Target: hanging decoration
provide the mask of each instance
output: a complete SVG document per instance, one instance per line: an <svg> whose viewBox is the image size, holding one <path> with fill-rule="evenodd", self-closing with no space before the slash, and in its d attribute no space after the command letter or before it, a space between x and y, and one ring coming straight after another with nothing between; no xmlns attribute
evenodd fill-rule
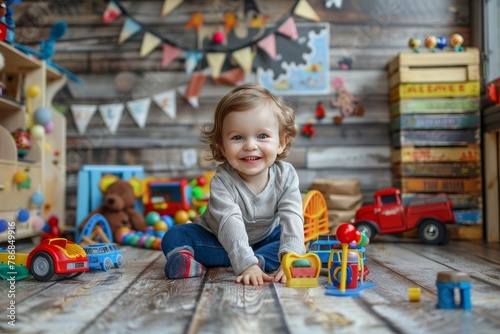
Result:
<svg viewBox="0 0 500 334"><path fill-rule="evenodd" d="M111 134L115 134L117 130L122 114L124 107L124 105L120 103L115 103L113 104L107 104L99 106L99 111L104 123L110 132Z"/></svg>
<svg viewBox="0 0 500 334"><path fill-rule="evenodd" d="M97 105L71 105L70 108L72 112L73 118L75 121L76 126L79 133L81 135L85 132L88 125L92 117L97 109Z"/></svg>
<svg viewBox="0 0 500 334"><path fill-rule="evenodd" d="M164 113L168 115L171 119L175 119L176 115L176 105L175 92L174 90L171 90L164 92L153 96L153 100Z"/></svg>
<svg viewBox="0 0 500 334"><path fill-rule="evenodd" d="M131 116L138 126L142 129L145 127L146 121L148 115L151 102L150 98L137 99L139 100L128 101L126 104L128 110Z"/></svg>
<svg viewBox="0 0 500 334"><path fill-rule="evenodd" d="M287 14L276 22L273 26L266 26L269 16L261 13L254 0L244 0L244 13L227 12L221 19L221 24L224 28L215 27L211 29L205 26L204 14L200 12L192 13L189 21L185 23L184 28L197 30L198 38L197 49L189 48L155 32L135 19L132 14L117 0L111 0L102 19L108 22L111 17L126 16L125 20L118 39L118 44L122 44L136 34L142 31L144 35L140 51L141 57L145 57L163 43L163 55L162 68L166 67L184 51L186 62L186 73L189 77L199 64L201 59L205 58L209 67L213 66L211 75L215 79L220 75L225 63L226 59L233 58L247 72L252 72L252 64L254 56L249 57L247 49L255 45L264 50L274 61L276 58L276 42L274 34L278 33L294 40L298 38L292 14L314 21L319 21L319 17L307 0L296 0ZM161 16L169 14L183 2L182 0L164 0Z"/></svg>

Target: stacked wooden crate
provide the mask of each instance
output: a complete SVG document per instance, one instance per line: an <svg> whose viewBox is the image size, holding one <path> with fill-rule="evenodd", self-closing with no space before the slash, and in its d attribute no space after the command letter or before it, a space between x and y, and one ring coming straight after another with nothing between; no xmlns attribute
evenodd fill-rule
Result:
<svg viewBox="0 0 500 334"><path fill-rule="evenodd" d="M482 189L480 135L480 110L479 53L476 48L469 48L462 52L415 53L411 52L402 52L389 63L389 82L390 86L393 184L400 188L405 202L414 197L435 193L447 193L453 201L455 217L461 227L452 230L452 238L471 239L482 239Z"/></svg>

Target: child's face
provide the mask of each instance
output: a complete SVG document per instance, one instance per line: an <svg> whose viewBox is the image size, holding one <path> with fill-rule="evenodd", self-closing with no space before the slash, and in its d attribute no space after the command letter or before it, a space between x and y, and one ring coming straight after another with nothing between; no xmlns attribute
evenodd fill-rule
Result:
<svg viewBox="0 0 500 334"><path fill-rule="evenodd" d="M237 170L242 178L247 181L256 176L263 176L267 177L267 169L275 162L277 155L283 152L284 146L279 137L279 124L272 111L267 107L260 107L247 111L230 112L224 119L222 125L222 140L223 146L222 151L228 162L231 166Z"/></svg>

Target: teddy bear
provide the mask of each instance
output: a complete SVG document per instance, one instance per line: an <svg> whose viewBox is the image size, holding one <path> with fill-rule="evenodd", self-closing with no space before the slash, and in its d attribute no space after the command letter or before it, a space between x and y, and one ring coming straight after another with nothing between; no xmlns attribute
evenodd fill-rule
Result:
<svg viewBox="0 0 500 334"><path fill-rule="evenodd" d="M105 175L101 180L99 185L103 195L103 204L91 212L82 222L79 227L81 231L91 216L97 213L102 214L107 220L113 235L124 226L134 230L145 232L147 228L145 217L138 211L134 207L135 201L141 195L139 191L140 187L137 183L142 181L135 179L125 181L113 175Z"/></svg>

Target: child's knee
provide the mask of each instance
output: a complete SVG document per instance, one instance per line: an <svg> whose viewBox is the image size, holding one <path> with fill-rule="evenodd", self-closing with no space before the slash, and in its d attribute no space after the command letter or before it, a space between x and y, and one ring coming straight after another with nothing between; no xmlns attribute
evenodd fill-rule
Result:
<svg viewBox="0 0 500 334"><path fill-rule="evenodd" d="M172 250L177 247L186 245L186 240L185 225L175 225L166 232L163 237L161 242L162 250L165 255Z"/></svg>

